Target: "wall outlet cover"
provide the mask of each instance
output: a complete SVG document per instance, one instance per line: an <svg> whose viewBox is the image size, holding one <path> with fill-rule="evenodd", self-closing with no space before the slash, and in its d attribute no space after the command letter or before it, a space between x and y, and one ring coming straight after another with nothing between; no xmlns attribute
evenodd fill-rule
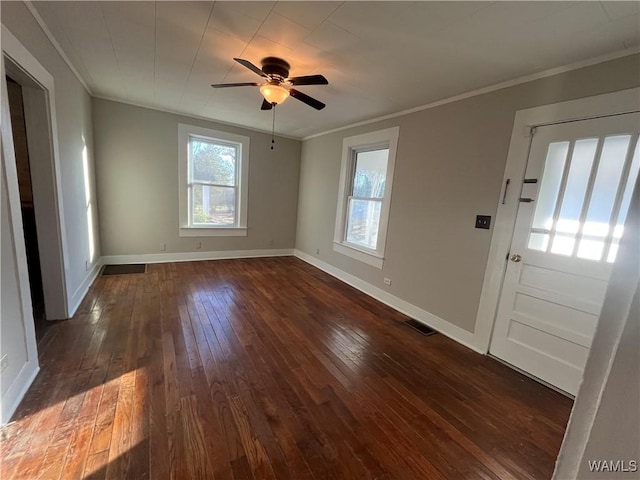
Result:
<svg viewBox="0 0 640 480"><path fill-rule="evenodd" d="M477 215L476 217L475 228L484 229L490 229L491 220L491 216L481 215Z"/></svg>

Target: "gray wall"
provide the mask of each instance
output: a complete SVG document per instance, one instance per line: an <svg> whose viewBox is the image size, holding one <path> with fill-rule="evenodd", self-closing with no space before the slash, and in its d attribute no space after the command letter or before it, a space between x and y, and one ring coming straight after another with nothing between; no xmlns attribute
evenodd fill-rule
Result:
<svg viewBox="0 0 640 480"><path fill-rule="evenodd" d="M639 478L640 458L640 279L640 179L636 184L618 254L609 283L597 329L592 343L581 386L573 408L556 466L553 478L558 480L573 479L612 479ZM618 470L591 470L589 462L596 461L618 462ZM631 471L634 467L630 461L635 461L635 471Z"/></svg>
<svg viewBox="0 0 640 480"><path fill-rule="evenodd" d="M63 209L68 256L66 270L67 294L71 297L84 283L88 274L85 263L90 258L89 236L83 164L83 152L86 146L89 173L91 196L95 198L95 186L93 164L93 139L91 99L87 92L52 45L28 10L22 2L2 2L2 22L8 29L53 77L55 84L55 94L56 118L58 138ZM94 263L101 256L96 208L95 201L92 206L94 222L93 233L95 244Z"/></svg>
<svg viewBox="0 0 640 480"><path fill-rule="evenodd" d="M618 472L605 475L601 472L591 472L588 461L603 460L623 461L628 469L630 460L636 461L636 468L640 469L640 319L639 301L640 291L637 287L635 295L619 345L614 357L612 367L591 432L580 467L578 478L592 479L613 478L629 478L629 473ZM640 470L636 470L635 474L638 479Z"/></svg>
<svg viewBox="0 0 640 480"><path fill-rule="evenodd" d="M238 250L293 249L295 241L300 153L300 141L276 137L275 149L270 151L271 139L270 135L240 128L100 99L93 99L95 151L102 251L103 255L128 255L162 253L159 244L166 243L166 253L174 253ZM184 123L249 136L250 142L248 233L246 237L179 237L178 174L178 123ZM196 251L195 242L202 242L202 248Z"/></svg>
<svg viewBox="0 0 640 480"><path fill-rule="evenodd" d="M367 282L473 333L492 232L474 228L475 215L480 214L495 216L514 118L516 110L635 87L640 84L640 56L634 55L402 116L305 140L302 149L296 248ZM343 137L399 125L400 130L384 268L380 270L334 252L332 248ZM384 276L392 280L390 287L383 284Z"/></svg>

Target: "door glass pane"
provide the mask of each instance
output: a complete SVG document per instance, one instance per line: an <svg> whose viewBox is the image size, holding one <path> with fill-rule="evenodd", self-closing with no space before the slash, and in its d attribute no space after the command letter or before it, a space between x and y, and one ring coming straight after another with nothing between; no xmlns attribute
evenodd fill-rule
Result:
<svg viewBox="0 0 640 480"><path fill-rule="evenodd" d="M347 225L347 234L346 238L348 242L366 247L375 250L377 246L377 240L380 216L381 205L381 201L375 200L367 200L349 199L349 211Z"/></svg>
<svg viewBox="0 0 640 480"><path fill-rule="evenodd" d="M536 207L532 227L542 229L552 229L553 215L556 205L563 172L565 167L566 158L569 146L569 142L560 142L550 144L545 162L540 189L536 201Z"/></svg>
<svg viewBox="0 0 640 480"><path fill-rule="evenodd" d="M219 144L195 137L191 137L190 142L190 159L192 175L192 180L196 182L211 183L221 185L234 186L236 183L236 169L237 147L223 144Z"/></svg>
<svg viewBox="0 0 640 480"><path fill-rule="evenodd" d="M195 184L192 188L192 224L203 224L215 226L227 226L236 224L235 215L235 201L236 189L233 187L223 187Z"/></svg>
<svg viewBox="0 0 640 480"><path fill-rule="evenodd" d="M552 253L571 255L575 244L575 235L579 230L582 208L598 141L597 137L576 141L575 144L559 217L556 226L556 232L562 234L555 237L551 248Z"/></svg>
<svg viewBox="0 0 640 480"><path fill-rule="evenodd" d="M604 239L596 239L588 238L583 237L580 242L578 250L577 255L580 258L591 260L601 260L604 247Z"/></svg>
<svg viewBox="0 0 640 480"><path fill-rule="evenodd" d="M353 189L352 196L358 197L379 198L383 198L384 196L387 165L389 149L387 148L370 151L356 152L355 165L355 169L353 181Z"/></svg>
<svg viewBox="0 0 640 480"><path fill-rule="evenodd" d="M550 235L549 234L535 233L531 233L529 239L528 248L534 250L546 252L548 247Z"/></svg>
<svg viewBox="0 0 640 480"><path fill-rule="evenodd" d="M609 137L605 139L593 187L592 194L587 215L583 229L584 238L580 241L577 257L595 260L600 260L604 247L604 241L609 232L609 225L613 208L618 190L631 136L627 135Z"/></svg>
<svg viewBox="0 0 640 480"><path fill-rule="evenodd" d="M557 233L554 238L552 248L550 252L565 255L571 255L575 244L575 236L568 234Z"/></svg>
<svg viewBox="0 0 640 480"><path fill-rule="evenodd" d="M636 141L634 156L632 162L627 180L626 181L625 188L616 224L613 231L613 238L609 253L607 256L607 262L611 263L615 261L617 253L620 238L621 238L624 228L624 223L626 219L629 207L634 186L637 180L640 168L640 142Z"/></svg>

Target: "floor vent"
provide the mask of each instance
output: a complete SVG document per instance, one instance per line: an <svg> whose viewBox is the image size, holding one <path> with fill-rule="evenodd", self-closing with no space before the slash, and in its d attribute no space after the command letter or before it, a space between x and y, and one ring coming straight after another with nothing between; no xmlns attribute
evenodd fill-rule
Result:
<svg viewBox="0 0 640 480"><path fill-rule="evenodd" d="M423 334L423 335L428 336L433 335L438 333L437 331L418 321L413 319L409 320L404 323L409 326Z"/></svg>
<svg viewBox="0 0 640 480"><path fill-rule="evenodd" d="M106 265L102 272L102 276L119 275L135 274L146 273L146 264L125 264L121 265Z"/></svg>

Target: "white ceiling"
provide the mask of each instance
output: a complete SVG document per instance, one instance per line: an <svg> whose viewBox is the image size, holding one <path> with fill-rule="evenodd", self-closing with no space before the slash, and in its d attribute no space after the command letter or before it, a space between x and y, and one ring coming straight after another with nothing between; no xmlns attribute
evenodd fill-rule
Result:
<svg viewBox="0 0 640 480"><path fill-rule="evenodd" d="M259 110L262 98L257 87L212 90L211 83L259 81L259 77L231 60L238 56L259 65L262 57L273 55L282 57L292 63L291 76L320 73L326 76L331 85L302 87L298 89L328 104L324 111L315 110L292 98L277 108L276 132L300 138L353 123L405 110L487 86L640 45L640 2L257 2L42 2L32 3L67 56L95 96L213 119L263 130L271 130L271 112Z"/></svg>

